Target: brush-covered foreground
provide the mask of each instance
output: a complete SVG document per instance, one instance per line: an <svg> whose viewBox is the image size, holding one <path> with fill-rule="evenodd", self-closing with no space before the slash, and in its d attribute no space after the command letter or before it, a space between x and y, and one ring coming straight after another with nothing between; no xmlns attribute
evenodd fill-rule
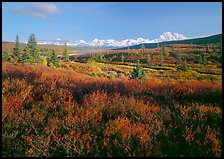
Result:
<svg viewBox="0 0 224 159"><path fill-rule="evenodd" d="M103 77L95 77L81 72L77 69L78 65L73 67L77 70L69 69L58 69L52 68L39 64L15 64L8 62L2 62L2 144L3 148L2 152L3 156L98 156L212 156L222 157L221 151L222 133L222 87L221 82L200 81L194 80L180 81L173 79L172 82L154 77L142 82L138 82L135 80L107 78Z"/></svg>

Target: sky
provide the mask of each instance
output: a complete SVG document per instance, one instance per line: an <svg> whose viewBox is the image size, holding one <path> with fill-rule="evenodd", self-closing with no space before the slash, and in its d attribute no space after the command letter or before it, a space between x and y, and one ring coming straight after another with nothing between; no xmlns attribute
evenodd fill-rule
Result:
<svg viewBox="0 0 224 159"><path fill-rule="evenodd" d="M19 35L20 41L26 42L31 33L35 34L37 40L54 40L58 39L65 40L82 40L89 41L96 38L101 39L110 39L121 40L129 38L136 39L141 37L142 38L155 39L165 32L173 32L178 33L190 38L211 35L219 33L222 33L222 2L139 2L2 2L2 41L15 41L16 35Z"/></svg>

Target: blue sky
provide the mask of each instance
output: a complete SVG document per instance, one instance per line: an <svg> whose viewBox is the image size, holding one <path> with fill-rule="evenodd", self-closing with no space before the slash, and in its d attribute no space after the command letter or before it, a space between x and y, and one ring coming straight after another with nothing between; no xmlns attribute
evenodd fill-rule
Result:
<svg viewBox="0 0 224 159"><path fill-rule="evenodd" d="M140 37L144 38L153 39L157 38L166 31L182 34L188 37L194 37L210 35L222 32L222 2L148 2L63 2L51 2L47 3L29 2L2 2L2 40L13 41L18 33L21 41L26 41L31 33L36 35L37 40L55 40L59 38L63 40L84 40L89 41L96 38L103 39L110 39L121 40L129 38L135 39Z"/></svg>

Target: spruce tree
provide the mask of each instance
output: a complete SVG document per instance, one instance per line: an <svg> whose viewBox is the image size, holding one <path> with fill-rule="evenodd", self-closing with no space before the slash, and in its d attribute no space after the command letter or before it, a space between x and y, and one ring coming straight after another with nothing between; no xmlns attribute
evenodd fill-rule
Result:
<svg viewBox="0 0 224 159"><path fill-rule="evenodd" d="M210 52L209 49L210 51L209 45L208 43L206 46L206 53L210 53Z"/></svg>
<svg viewBox="0 0 224 159"><path fill-rule="evenodd" d="M198 63L202 64L203 62L202 56L203 55L199 54L198 61Z"/></svg>
<svg viewBox="0 0 224 159"><path fill-rule="evenodd" d="M103 58L102 54L101 53L97 53L96 56L96 60L97 62L101 62Z"/></svg>
<svg viewBox="0 0 224 159"><path fill-rule="evenodd" d="M188 70L187 61L185 57L184 58L184 62L182 68L183 71L187 71Z"/></svg>
<svg viewBox="0 0 224 159"><path fill-rule="evenodd" d="M69 59L69 54L67 50L67 46L66 42L64 46L63 57L65 62L71 61Z"/></svg>
<svg viewBox="0 0 224 159"><path fill-rule="evenodd" d="M178 51L178 56L177 54L178 58L178 68L180 68L182 61L180 53Z"/></svg>
<svg viewBox="0 0 224 159"><path fill-rule="evenodd" d="M145 50L145 45L143 43L141 47L143 53Z"/></svg>
<svg viewBox="0 0 224 159"><path fill-rule="evenodd" d="M37 49L37 45L36 47L37 44L36 39L34 34L32 33L29 37L27 45L27 48L31 50L31 52L35 53Z"/></svg>
<svg viewBox="0 0 224 159"><path fill-rule="evenodd" d="M20 45L19 38L18 34L16 37L16 48L18 48L19 50Z"/></svg>
<svg viewBox="0 0 224 159"><path fill-rule="evenodd" d="M33 63L34 62L33 57L31 53L30 49L26 48L21 56L22 57L18 60L21 62L26 62Z"/></svg>
<svg viewBox="0 0 224 159"><path fill-rule="evenodd" d="M11 60L11 56L7 48L3 51L2 56L2 61L10 61Z"/></svg>
<svg viewBox="0 0 224 159"><path fill-rule="evenodd" d="M26 49L26 53L31 55L28 55L32 57L31 58L29 61L32 63L35 62L39 62L41 61L40 54L40 53L37 48L37 44L36 39L34 34L32 33L29 37Z"/></svg>
<svg viewBox="0 0 224 159"><path fill-rule="evenodd" d="M108 59L109 59L110 56L109 49L106 53L105 58Z"/></svg>
<svg viewBox="0 0 224 159"><path fill-rule="evenodd" d="M19 60L21 57L21 53L20 46L19 37L17 34L16 38L15 47L13 51L14 55L14 57L15 61L19 61Z"/></svg>
<svg viewBox="0 0 224 159"><path fill-rule="evenodd" d="M125 55L121 54L121 61L123 64L124 60L124 56Z"/></svg>
<svg viewBox="0 0 224 159"><path fill-rule="evenodd" d="M53 48L51 56L52 62L55 67L60 67L60 61L56 54L54 49Z"/></svg>
<svg viewBox="0 0 224 159"><path fill-rule="evenodd" d="M131 74L131 79L136 79L138 81L143 82L141 81L146 79L146 74L145 69L144 71L139 63L138 63L136 67L137 68L134 68Z"/></svg>
<svg viewBox="0 0 224 159"><path fill-rule="evenodd" d="M160 53L160 65L162 66L163 65L164 57L162 50Z"/></svg>
<svg viewBox="0 0 224 159"><path fill-rule="evenodd" d="M206 65L207 63L207 59L205 55L203 55L202 60L203 64Z"/></svg>
<svg viewBox="0 0 224 159"><path fill-rule="evenodd" d="M152 54L148 55L146 61L147 59L147 65L150 66L151 64L151 55Z"/></svg>
<svg viewBox="0 0 224 159"><path fill-rule="evenodd" d="M215 45L213 45L212 50L213 48L212 54L215 55L217 51Z"/></svg>
<svg viewBox="0 0 224 159"><path fill-rule="evenodd" d="M164 57L165 56L167 55L167 52L164 45L162 45L161 51Z"/></svg>
<svg viewBox="0 0 224 159"><path fill-rule="evenodd" d="M175 52L174 47L175 46L171 46L172 53L173 52Z"/></svg>
<svg viewBox="0 0 224 159"><path fill-rule="evenodd" d="M193 48L193 43L191 41L190 46L190 48L194 49Z"/></svg>
<svg viewBox="0 0 224 159"><path fill-rule="evenodd" d="M48 54L47 63L48 66L53 67L51 66L57 67L57 68L61 66L60 63L60 61L56 54L54 49L52 49L52 52Z"/></svg>

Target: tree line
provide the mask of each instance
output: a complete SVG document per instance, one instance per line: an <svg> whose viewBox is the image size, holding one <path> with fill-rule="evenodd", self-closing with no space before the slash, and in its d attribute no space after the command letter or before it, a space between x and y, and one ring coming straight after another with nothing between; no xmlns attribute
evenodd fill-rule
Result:
<svg viewBox="0 0 224 159"><path fill-rule="evenodd" d="M32 33L29 37L26 45L25 49L22 50L21 48L21 44L19 40L19 36L17 35L16 37L15 46L13 49L12 53L10 53L8 49L5 49L2 54L2 60L5 61L17 62L24 63L40 63L44 64L48 66L59 67L61 66L60 61L56 53L55 54L55 49L52 49L51 52L49 52L47 56L42 56L40 51L37 47L37 43L36 39L35 34ZM65 42L62 58L63 61L68 62L69 60L69 54L67 49L67 45Z"/></svg>

